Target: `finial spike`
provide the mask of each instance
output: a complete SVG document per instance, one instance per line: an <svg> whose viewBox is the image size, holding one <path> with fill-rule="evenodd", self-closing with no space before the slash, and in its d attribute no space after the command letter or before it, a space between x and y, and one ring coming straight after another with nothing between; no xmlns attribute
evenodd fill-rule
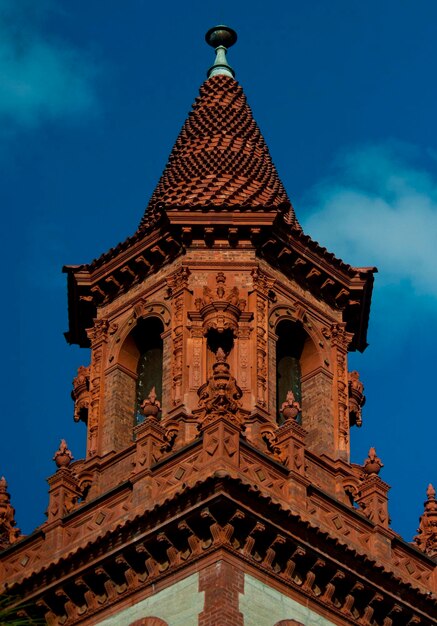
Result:
<svg viewBox="0 0 437 626"><path fill-rule="evenodd" d="M426 491L427 499L424 503L424 512L420 518L420 522L418 530L418 534L414 537L414 542L417 544L418 548L432 558L437 557L437 508L436 491L430 482Z"/></svg>
<svg viewBox="0 0 437 626"><path fill-rule="evenodd" d="M227 49L236 43L237 39L237 33L232 29L223 25L219 25L208 30L205 36L206 42L214 48L216 52L216 57L213 66L208 70L207 74L208 78L217 75L225 75L233 78L235 76L235 72L228 63L226 56Z"/></svg>
<svg viewBox="0 0 437 626"><path fill-rule="evenodd" d="M57 465L58 469L68 467L74 458L71 452L68 448L66 441L62 438L58 449L55 453L53 459Z"/></svg>

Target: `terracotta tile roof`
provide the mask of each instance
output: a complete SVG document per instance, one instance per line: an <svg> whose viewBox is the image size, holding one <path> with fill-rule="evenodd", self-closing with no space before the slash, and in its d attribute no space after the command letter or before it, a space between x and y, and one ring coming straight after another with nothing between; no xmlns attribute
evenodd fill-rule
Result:
<svg viewBox="0 0 437 626"><path fill-rule="evenodd" d="M247 103L242 88L233 78L218 74L205 81L174 146L165 169L149 203L149 209L159 204L169 207L256 207L275 208L285 203L292 206L271 159L269 151ZM141 226L147 222L147 212L142 221ZM296 220L292 212L290 222Z"/></svg>

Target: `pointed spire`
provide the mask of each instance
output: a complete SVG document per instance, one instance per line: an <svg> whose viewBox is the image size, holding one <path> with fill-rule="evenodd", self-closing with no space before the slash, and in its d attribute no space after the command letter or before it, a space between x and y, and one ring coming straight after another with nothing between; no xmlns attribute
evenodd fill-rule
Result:
<svg viewBox="0 0 437 626"><path fill-rule="evenodd" d="M15 516L15 511L10 502L10 496L7 490L7 483L3 475L0 479L0 550L4 549L16 542L20 535L20 530L16 527Z"/></svg>
<svg viewBox="0 0 437 626"><path fill-rule="evenodd" d="M268 148L254 119L242 88L236 81L224 55L226 49L236 41L236 33L227 27L216 27L207 32L207 41L218 50L216 61L209 72L210 77L204 82L169 157L168 163L152 196L140 226L147 226L150 218L158 210L242 208L247 209L280 210L287 213L287 221L293 226L298 225L291 204L273 163Z"/></svg>
<svg viewBox="0 0 437 626"><path fill-rule="evenodd" d="M437 508L436 491L431 483L429 485L426 492L427 496L427 499L424 504L424 513L420 518L420 522L418 530L418 535L413 538L418 547L430 557L437 557Z"/></svg>
<svg viewBox="0 0 437 626"><path fill-rule="evenodd" d="M235 73L228 63L226 56L227 49L236 43L237 39L237 33L232 29L223 25L219 25L208 30L205 36L206 42L216 50L216 58L213 66L209 69L207 74L208 78L217 75L222 75L234 77Z"/></svg>

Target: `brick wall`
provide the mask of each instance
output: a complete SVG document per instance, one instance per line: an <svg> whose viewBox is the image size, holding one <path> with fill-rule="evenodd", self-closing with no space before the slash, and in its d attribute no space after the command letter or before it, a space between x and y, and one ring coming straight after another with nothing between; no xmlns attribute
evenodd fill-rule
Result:
<svg viewBox="0 0 437 626"><path fill-rule="evenodd" d="M332 457L335 455L334 429L334 421L332 411L332 378L329 373L323 371L319 371L302 378L302 426L308 431L307 444L308 448L319 453L325 453Z"/></svg>
<svg viewBox="0 0 437 626"><path fill-rule="evenodd" d="M116 366L106 375L105 384L106 397L104 403L104 419L102 437L102 453L104 454L114 450L120 450L129 445L132 441L133 435L136 380L132 375L120 367Z"/></svg>
<svg viewBox="0 0 437 626"><path fill-rule="evenodd" d="M244 574L233 566L222 560L220 560L209 566L200 572L199 586L199 590L205 592L205 603L203 611L199 616L199 626L244 626L244 621L243 616L239 609L239 602L240 594L244 593Z"/></svg>

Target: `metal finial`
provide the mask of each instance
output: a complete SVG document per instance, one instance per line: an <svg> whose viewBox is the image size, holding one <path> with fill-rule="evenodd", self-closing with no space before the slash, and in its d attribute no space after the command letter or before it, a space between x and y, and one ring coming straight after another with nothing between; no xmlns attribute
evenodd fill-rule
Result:
<svg viewBox="0 0 437 626"><path fill-rule="evenodd" d="M232 29L224 25L220 25L209 29L205 36L206 42L215 49L216 53L215 61L212 67L208 70L207 74L208 78L219 74L234 77L235 73L228 63L226 56L227 49L236 43L237 39L237 33Z"/></svg>

